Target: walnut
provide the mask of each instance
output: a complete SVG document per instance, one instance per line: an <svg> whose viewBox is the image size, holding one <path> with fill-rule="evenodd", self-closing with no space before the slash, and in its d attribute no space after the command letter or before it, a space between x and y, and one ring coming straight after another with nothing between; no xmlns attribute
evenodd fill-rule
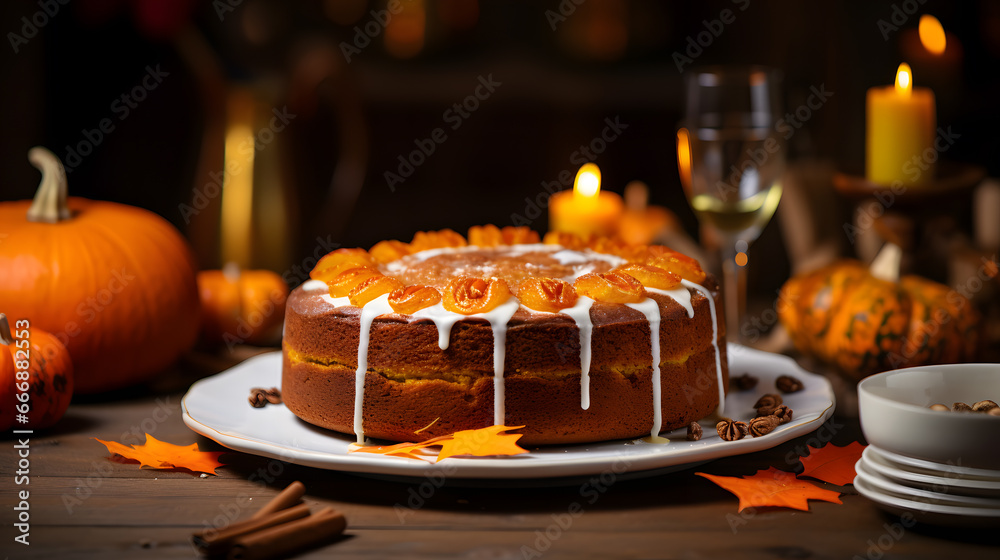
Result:
<svg viewBox="0 0 1000 560"><path fill-rule="evenodd" d="M770 415L778 419L779 425L787 423L791 421L793 414L793 410L786 405L779 405Z"/></svg>
<svg viewBox="0 0 1000 560"><path fill-rule="evenodd" d="M753 405L757 412L757 416L765 416L769 415L779 406L784 402L781 396L776 394L765 394L759 398L755 404Z"/></svg>
<svg viewBox="0 0 1000 560"><path fill-rule="evenodd" d="M697 441L701 439L703 434L703 430L701 426L696 422L691 422L687 428L687 432L686 439L689 441Z"/></svg>
<svg viewBox="0 0 1000 560"><path fill-rule="evenodd" d="M723 441L734 441L744 438L748 432L748 427L746 423L730 419L726 419L719 422L716 427L718 434Z"/></svg>
<svg viewBox="0 0 1000 560"><path fill-rule="evenodd" d="M754 437L759 437L767 434L774 430L780 423L778 418L774 416L762 416L750 420L748 424L748 430L750 435Z"/></svg>
<svg viewBox="0 0 1000 560"><path fill-rule="evenodd" d="M982 400L972 405L972 410L976 412L988 412L999 407L1000 407L996 402L989 400Z"/></svg>
<svg viewBox="0 0 1000 560"><path fill-rule="evenodd" d="M953 406L952 410L956 412L971 412L974 410L968 404L960 402L956 402Z"/></svg>
<svg viewBox="0 0 1000 560"><path fill-rule="evenodd" d="M792 376L782 375L776 379L776 388L783 393L794 393L803 390L804 386L800 380Z"/></svg>
<svg viewBox="0 0 1000 560"><path fill-rule="evenodd" d="M748 374L747 372L741 375L730 379L730 385L738 390L743 391L751 390L757 386L759 379Z"/></svg>

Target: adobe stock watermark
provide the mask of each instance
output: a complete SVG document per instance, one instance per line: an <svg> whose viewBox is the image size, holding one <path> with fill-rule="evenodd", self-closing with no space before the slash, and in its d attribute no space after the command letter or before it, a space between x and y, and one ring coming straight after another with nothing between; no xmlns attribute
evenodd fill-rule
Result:
<svg viewBox="0 0 1000 560"><path fill-rule="evenodd" d="M836 93L826 89L824 84L810 86L810 93L805 102L800 105L777 120L774 125L774 131L786 142L792 138ZM755 147L748 147L745 152L746 157L739 168L734 163L730 167L727 182L718 181L716 187L720 193L738 192L743 175L750 170L757 170L767 163L770 158L782 150L782 146L777 137L770 134L761 146Z"/></svg>
<svg viewBox="0 0 1000 560"><path fill-rule="evenodd" d="M427 137L414 139L415 149L405 156L401 154L396 160L400 163L395 171L386 170L383 175L390 191L395 193L397 185L402 184L407 179L434 154L439 146L448 140L449 136L443 127L438 127L433 129ZM478 110L483 102L489 99L503 83L494 80L491 73L485 76L478 76L478 82L473 91L461 101L455 103L442 113L442 119L452 131L457 131L472 114Z"/></svg>
<svg viewBox="0 0 1000 560"><path fill-rule="evenodd" d="M110 104L109 109L115 116L118 122L125 121L144 99L154 90L171 74L162 70L158 64L154 67L149 65L145 67L146 72L137 85L114 99ZM110 117L105 117L99 121L93 129L82 129L81 134L84 138L74 145L65 145L66 154L62 159L66 173L70 175L82 162L84 157L89 156L116 128L116 120Z"/></svg>
<svg viewBox="0 0 1000 560"><path fill-rule="evenodd" d="M855 244L859 235L873 227L875 220L879 218L896 203L898 197L906 193L910 187L897 179L891 183L889 187L875 191L872 195L873 202L861 205L856 216L857 225L847 222L843 223L843 228L851 244ZM938 127L936 136L931 147L926 148L922 153L916 154L902 166L902 171L913 183L918 183L922 176L931 169L938 160L941 154L947 152L961 136L949 127Z"/></svg>
<svg viewBox="0 0 1000 560"><path fill-rule="evenodd" d="M128 271L125 266L118 270L112 270L110 279L107 284L79 303L75 310L77 315L84 324L91 324L106 309L114 304L118 295L125 291L136 277ZM74 321L68 321L61 332L53 333L64 345L69 346L69 340L79 335L82 331L78 322Z"/></svg>
<svg viewBox="0 0 1000 560"><path fill-rule="evenodd" d="M20 29L20 34L14 31L8 31L7 37L12 49L15 54L19 53L22 46L25 45L32 39L60 13L62 7L68 4L70 0L38 0L37 5L40 9L29 16L23 16L20 21L22 25Z"/></svg>
<svg viewBox="0 0 1000 560"><path fill-rule="evenodd" d="M888 41L891 35L896 32L908 22L910 18L916 14L920 8L928 0L905 0L899 4L893 3L890 7L890 13L887 19L880 18L875 22L884 41Z"/></svg>
<svg viewBox="0 0 1000 560"><path fill-rule="evenodd" d="M230 14L236 11L236 8L243 4L244 0L213 0L212 6L220 22L222 22Z"/></svg>
<svg viewBox="0 0 1000 560"><path fill-rule="evenodd" d="M557 7L558 11L548 9L543 13L552 31L556 31L558 26L565 21L576 12L577 7L586 2L586 0L561 0Z"/></svg>
<svg viewBox="0 0 1000 560"><path fill-rule="evenodd" d="M542 191L533 198L529 197L524 198L525 206L521 213L513 213L510 217L511 223L515 226L530 226L543 214L548 205L550 197L557 192L572 187L577 168L587 163L595 161L599 155L605 152L609 145L618 139L630 125L621 121L620 116L606 117L603 121L605 125L599 134L586 143L581 145L571 153L568 159L573 168L562 170L554 180L541 182Z"/></svg>
<svg viewBox="0 0 1000 560"><path fill-rule="evenodd" d="M800 462L800 457L810 454L809 447L818 448L827 445L846 425L838 424L832 417L819 427L809 439L785 455L784 459L787 466L792 467ZM726 520L733 535L737 534L740 528L750 522L759 513L756 507L750 506L737 513L726 513Z"/></svg>
<svg viewBox="0 0 1000 560"><path fill-rule="evenodd" d="M410 0L388 0L385 9L370 11L370 19L362 26L354 26L354 34L351 42L341 41L339 46L348 64L352 62L352 57L358 55L376 39L390 23L392 17L400 13L404 8L404 3Z"/></svg>
<svg viewBox="0 0 1000 560"><path fill-rule="evenodd" d="M178 209L185 224L190 224L191 219L197 215L222 193L223 185L233 177L253 170L247 169L236 157L226 161L222 170L209 173L210 181L201 187L192 188L191 204L179 203ZM262 151L274 141L276 135L284 130L298 116L289 111L286 105L281 108L272 108L272 116L267 125L260 128L255 134L247 136L240 144L236 150L238 155L243 156Z"/></svg>
<svg viewBox="0 0 1000 560"><path fill-rule="evenodd" d="M104 480L112 476L115 471L108 461L94 461L90 462L93 469L91 474L75 480L74 490L65 492L60 496L67 514L73 515L75 508L81 505L103 486ZM170 402L169 396L164 399L157 398L155 407L148 416L122 433L119 441L124 444L133 443L142 444L145 440L145 434L152 434L156 432L158 426L164 422L180 408Z"/></svg>
<svg viewBox="0 0 1000 560"><path fill-rule="evenodd" d="M591 478L578 488L579 499L573 501L566 507L565 511L551 514L552 522L542 530L536 530L534 534L535 538L531 544L522 545L520 551L522 559L529 560L542 557L565 533L571 529L577 519L584 515L586 506L593 506L618 480L620 475L627 472L632 463L627 456L619 454L611 465L597 476Z"/></svg>
<svg viewBox="0 0 1000 560"><path fill-rule="evenodd" d="M703 20L701 25L705 28L694 35L689 35L686 39L686 47L683 53L674 50L672 58L679 73L683 72L685 66L690 65L706 51L723 33L728 25L732 24L736 19L737 12L729 8L724 8L719 13L717 18L710 20ZM730 0L736 6L739 12L743 12L750 6L750 0Z"/></svg>

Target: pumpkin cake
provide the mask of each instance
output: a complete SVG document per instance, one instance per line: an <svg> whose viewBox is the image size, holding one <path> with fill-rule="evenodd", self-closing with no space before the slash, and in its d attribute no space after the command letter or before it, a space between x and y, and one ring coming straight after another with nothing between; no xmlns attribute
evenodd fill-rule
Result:
<svg viewBox="0 0 1000 560"><path fill-rule="evenodd" d="M632 246L608 239L585 240L574 235L549 233L542 244L531 229L486 226L470 228L468 241L453 230L417 233L412 242L382 241L369 250L339 249L322 258L311 273L312 280L293 290L287 301L283 343L282 397L287 407L303 421L340 432L394 441L414 441L492 425L521 426L522 444L561 444L637 437L679 428L721 409L729 379L718 283L695 260L661 246Z"/></svg>

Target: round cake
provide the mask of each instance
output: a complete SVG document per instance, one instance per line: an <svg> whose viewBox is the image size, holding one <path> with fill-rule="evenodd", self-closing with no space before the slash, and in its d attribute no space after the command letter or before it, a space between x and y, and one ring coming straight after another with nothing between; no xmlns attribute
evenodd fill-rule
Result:
<svg viewBox="0 0 1000 560"><path fill-rule="evenodd" d="M307 282L294 290L287 300L283 345L282 399L288 408L305 422L347 434L396 441L418 441L459 431L497 425L520 426L521 444L563 444L637 437L677 429L721 410L728 381L724 326L718 284L692 259L662 246L632 246L613 240L549 233L541 244L537 234L525 228L471 227L468 240L450 230L417 233L412 242L384 241L369 249L338 249L319 261Z"/></svg>

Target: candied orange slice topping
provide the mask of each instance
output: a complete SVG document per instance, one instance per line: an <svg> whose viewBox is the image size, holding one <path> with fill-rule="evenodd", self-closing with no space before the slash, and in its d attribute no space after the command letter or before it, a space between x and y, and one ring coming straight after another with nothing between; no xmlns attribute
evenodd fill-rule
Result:
<svg viewBox="0 0 1000 560"><path fill-rule="evenodd" d="M500 229L496 226L491 224L480 226L471 226L468 232L468 238L469 244L481 247L494 247L503 243L503 235Z"/></svg>
<svg viewBox="0 0 1000 560"><path fill-rule="evenodd" d="M488 312L506 301L512 295L506 282L498 278L483 279L473 277L463 276L454 279L447 285L442 295L443 307L449 311L466 315Z"/></svg>
<svg viewBox="0 0 1000 560"><path fill-rule="evenodd" d="M676 274L683 279L699 284L703 283L706 278L706 274L701 267L698 261L686 255L667 249L667 251L661 253L657 256L651 256L646 260L646 264L663 269ZM650 247L651 252L655 250Z"/></svg>
<svg viewBox="0 0 1000 560"><path fill-rule="evenodd" d="M320 259L316 265L310 273L310 278L327 282L335 277L345 270L360 266L374 266L374 263L367 251L359 248L342 248L329 253Z"/></svg>
<svg viewBox="0 0 1000 560"><path fill-rule="evenodd" d="M329 293L333 297L347 297L355 287L370 278L383 275L382 273L373 267L369 266L359 266L344 271L331 280L326 281L330 289Z"/></svg>
<svg viewBox="0 0 1000 560"><path fill-rule="evenodd" d="M616 303L637 303L645 299L644 289L639 280L622 272L612 271L605 273L593 273L584 275L576 279L573 285L578 294L601 302Z"/></svg>
<svg viewBox="0 0 1000 560"><path fill-rule="evenodd" d="M636 263L630 263L614 269L615 271L624 273L635 278L644 286L657 289L668 290L676 288L681 283L681 277L677 274L655 266Z"/></svg>
<svg viewBox="0 0 1000 560"><path fill-rule="evenodd" d="M550 231L544 235L543 243L548 244L560 245L571 250L580 250L586 248L588 244L586 239L574 233Z"/></svg>
<svg viewBox="0 0 1000 560"><path fill-rule="evenodd" d="M384 264L397 260L411 253L410 245L406 243L396 240L385 240L379 242L371 248L369 252L372 260L377 263Z"/></svg>
<svg viewBox="0 0 1000 560"><path fill-rule="evenodd" d="M421 309L432 306L441 301L441 294L436 288L428 286L414 285L395 290L389 296L388 301L393 310L398 313L405 314L411 314Z"/></svg>
<svg viewBox="0 0 1000 560"><path fill-rule="evenodd" d="M578 297L572 285L565 281L560 279L545 277L537 277L524 280L517 288L517 297L524 306L538 311L557 312L562 309L572 307L577 301Z"/></svg>
<svg viewBox="0 0 1000 560"><path fill-rule="evenodd" d="M371 301L380 296L403 288L403 284L394 277L384 276L374 276L367 279L358 284L350 291L348 296L351 304L357 307L362 307Z"/></svg>
<svg viewBox="0 0 1000 560"><path fill-rule="evenodd" d="M510 226L505 226L501 231L503 243L508 245L521 244L528 244L539 243L540 239L538 233L525 226L518 227Z"/></svg>
<svg viewBox="0 0 1000 560"><path fill-rule="evenodd" d="M467 245L466 239L456 232L450 229L444 229L439 231L417 232L410 244L411 251L415 253L420 251L446 247L462 247Z"/></svg>

